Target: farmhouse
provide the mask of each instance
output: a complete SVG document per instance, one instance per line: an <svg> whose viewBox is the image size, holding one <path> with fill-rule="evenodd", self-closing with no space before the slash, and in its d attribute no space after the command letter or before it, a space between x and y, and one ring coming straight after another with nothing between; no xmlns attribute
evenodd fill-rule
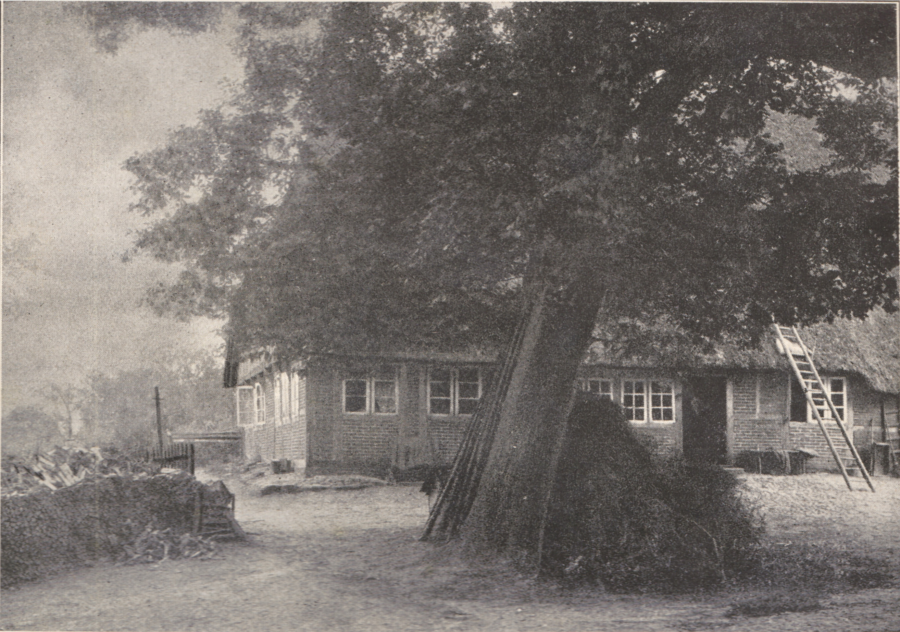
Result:
<svg viewBox="0 0 900 632"><path fill-rule="evenodd" d="M363 356L316 355L290 363L276 363L265 353L226 367L226 386L235 387L236 421L244 436L244 453L249 459L291 460L296 468L311 466L334 468L408 467L450 463L497 366L497 352L471 351L458 353L399 353ZM678 452L693 461L730 464L746 452L802 450L819 454L807 463L810 469L829 469L835 466L821 431L785 357L779 353L773 336L752 350L722 345L707 355L669 345L627 356L611 354L598 344L591 348L579 372L578 386L618 402L635 429L661 451ZM844 418L857 448L864 452L896 433L900 386L900 357L897 318L877 311L865 321L843 321L801 329L838 413ZM820 411L836 445L843 443L830 409Z"/></svg>

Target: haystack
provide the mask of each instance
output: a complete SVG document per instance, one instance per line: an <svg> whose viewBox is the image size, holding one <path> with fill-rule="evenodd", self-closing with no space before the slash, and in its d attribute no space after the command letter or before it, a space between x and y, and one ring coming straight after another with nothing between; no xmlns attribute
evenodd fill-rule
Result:
<svg viewBox="0 0 900 632"><path fill-rule="evenodd" d="M607 400L581 393L571 414L545 531L542 560L543 570L553 575L599 583L613 590L689 589L717 583L751 568L762 527L757 515L740 501L735 476L719 468L691 466L677 459L661 460L651 455L651 450L637 438L618 406Z"/></svg>

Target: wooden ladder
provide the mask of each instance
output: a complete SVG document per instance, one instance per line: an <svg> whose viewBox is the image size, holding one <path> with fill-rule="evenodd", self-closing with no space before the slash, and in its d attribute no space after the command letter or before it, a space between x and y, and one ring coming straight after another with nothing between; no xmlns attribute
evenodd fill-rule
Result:
<svg viewBox="0 0 900 632"><path fill-rule="evenodd" d="M788 360L804 392L808 405L820 428L831 452L849 489L853 491L847 471L847 466L856 467L863 476L871 491L876 492L871 479L848 433L843 420L834 405L829 392L825 387L813 361L810 351L803 342L795 327L785 327L775 324L775 329L780 348ZM849 451L849 457L840 455L827 431L820 411L827 406L830 411L833 419L839 429Z"/></svg>

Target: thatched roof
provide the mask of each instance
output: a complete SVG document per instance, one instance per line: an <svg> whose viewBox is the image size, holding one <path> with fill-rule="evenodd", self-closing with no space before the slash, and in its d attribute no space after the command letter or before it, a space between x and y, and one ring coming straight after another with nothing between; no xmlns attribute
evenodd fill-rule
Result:
<svg viewBox="0 0 900 632"><path fill-rule="evenodd" d="M817 366L823 371L852 373L863 377L876 391L900 394L900 314L887 314L881 310L875 310L864 320L838 320L800 329L801 337L813 351ZM591 346L585 364L641 368L666 368L676 370L719 369L772 370L790 370L787 361L775 348L774 333L756 348L747 348L734 344L717 344L711 352L705 352L690 344L670 329L657 328L639 338L653 342L630 345L625 352L613 350L600 342ZM437 352L430 350L409 350L352 357L384 360L411 361L492 363L497 361L499 354L496 349L481 349L472 348L453 352ZM232 348L230 357L226 358L225 387L233 387L261 371L272 363L271 350L241 359L239 369L237 355ZM350 357L324 354L335 359Z"/></svg>
<svg viewBox="0 0 900 632"><path fill-rule="evenodd" d="M823 371L852 373L863 377L873 389L882 392L900 394L900 314L888 314L876 309L864 320L837 320L799 329L802 339L813 352L817 367ZM679 370L704 369L789 370L788 361L776 350L774 333L755 348L745 348L737 345L719 344L710 352L699 351L697 347L681 342L677 336L666 336L653 343L644 345L639 351L614 352L601 343L594 344L589 351L587 363L639 368L662 367Z"/></svg>

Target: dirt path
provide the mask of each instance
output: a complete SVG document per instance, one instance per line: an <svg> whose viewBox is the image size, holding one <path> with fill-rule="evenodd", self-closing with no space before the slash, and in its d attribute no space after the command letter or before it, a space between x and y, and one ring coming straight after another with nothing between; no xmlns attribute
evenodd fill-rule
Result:
<svg viewBox="0 0 900 632"><path fill-rule="evenodd" d="M826 598L821 611L752 618L724 616L736 599L748 596L725 592L712 595L671 597L610 595L594 590L564 590L520 576L500 564L480 566L460 561L453 551L416 541L427 514L427 502L414 486L402 486L257 497L232 479L227 484L238 494L238 519L252 536L252 543L223 545L220 558L206 561L168 561L155 565L123 567L104 564L2 592L0 627L5 630L277 631L522 630L764 630L877 631L900 630L900 588L858 591ZM747 477L746 495L765 504L770 539L785 542L798 539L832 542L900 563L900 480L878 479L879 494L849 493L838 476L819 475L800 477Z"/></svg>

